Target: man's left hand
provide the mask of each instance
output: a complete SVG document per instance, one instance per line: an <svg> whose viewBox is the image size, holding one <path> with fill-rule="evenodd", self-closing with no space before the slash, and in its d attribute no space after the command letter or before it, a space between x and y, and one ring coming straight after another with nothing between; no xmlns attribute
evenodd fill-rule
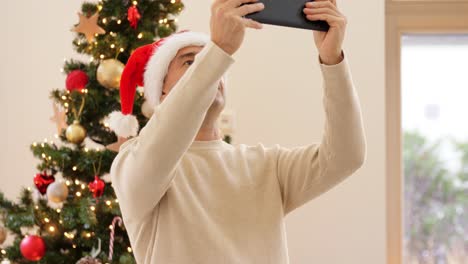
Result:
<svg viewBox="0 0 468 264"><path fill-rule="evenodd" d="M307 2L303 11L306 15L306 18L311 21L322 20L327 22L330 26L328 32L318 31L314 31L314 40L319 52L320 59L324 64L331 65L337 64L343 60L342 51L342 47L347 23L347 19L337 8L336 0L315 0L312 2Z"/></svg>

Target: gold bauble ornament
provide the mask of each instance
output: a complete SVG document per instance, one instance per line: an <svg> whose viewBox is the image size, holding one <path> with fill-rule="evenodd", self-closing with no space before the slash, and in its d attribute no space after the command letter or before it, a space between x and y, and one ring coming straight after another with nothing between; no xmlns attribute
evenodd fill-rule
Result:
<svg viewBox="0 0 468 264"><path fill-rule="evenodd" d="M6 240L7 234L7 232L5 228L0 226L0 245L4 243L3 242Z"/></svg>
<svg viewBox="0 0 468 264"><path fill-rule="evenodd" d="M67 185L62 181L57 181L50 184L47 188L47 197L49 201L56 203L60 203L66 200L67 197L69 192Z"/></svg>
<svg viewBox="0 0 468 264"><path fill-rule="evenodd" d="M68 141L72 143L79 144L85 139L86 135L86 131L80 124L77 120L75 120L72 125L68 126L68 127L66 130L66 137Z"/></svg>
<svg viewBox="0 0 468 264"><path fill-rule="evenodd" d="M109 89L119 89L120 83L121 75L125 66L123 63L115 59L102 60L97 69L97 79L100 84Z"/></svg>

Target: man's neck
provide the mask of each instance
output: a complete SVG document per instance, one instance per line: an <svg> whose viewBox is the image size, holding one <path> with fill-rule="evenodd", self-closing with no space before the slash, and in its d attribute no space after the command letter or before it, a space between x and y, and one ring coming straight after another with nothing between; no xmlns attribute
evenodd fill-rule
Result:
<svg viewBox="0 0 468 264"><path fill-rule="evenodd" d="M201 127L195 139L195 141L207 141L221 139L221 135L220 131L217 126L213 126L215 127L207 128Z"/></svg>
<svg viewBox="0 0 468 264"><path fill-rule="evenodd" d="M195 141L207 141L221 139L222 137L218 122L217 123L217 118L210 115L210 113L207 113L201 127L200 128L197 135L195 139Z"/></svg>

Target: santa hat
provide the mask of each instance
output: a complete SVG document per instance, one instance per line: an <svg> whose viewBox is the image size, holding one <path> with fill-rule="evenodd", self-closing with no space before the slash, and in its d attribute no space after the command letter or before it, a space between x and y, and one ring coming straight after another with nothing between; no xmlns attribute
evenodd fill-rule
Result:
<svg viewBox="0 0 468 264"><path fill-rule="evenodd" d="M132 114L135 94L137 86L143 86L145 99L152 109L158 105L160 101L164 79L168 71L168 68L172 60L180 49L189 46L204 46L209 42L210 37L204 33L194 32L185 30L173 34L167 37L150 44L137 48L131 55L122 73L120 84L121 111L114 111L109 116L109 126L118 136L126 138L138 135L139 126L136 117Z"/></svg>

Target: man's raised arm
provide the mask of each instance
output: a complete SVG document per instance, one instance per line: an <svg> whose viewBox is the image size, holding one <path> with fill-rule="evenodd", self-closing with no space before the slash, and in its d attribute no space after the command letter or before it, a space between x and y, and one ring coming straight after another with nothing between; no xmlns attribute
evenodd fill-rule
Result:
<svg viewBox="0 0 468 264"><path fill-rule="evenodd" d="M324 132L321 142L291 149L278 146L270 150L275 151L277 162L277 174L282 195L283 205L285 215L335 186L361 167L364 162L366 154L366 143L359 100L354 87L346 56L343 52L343 60L335 65L327 65L320 63L320 68L322 73L324 93L323 100L325 115L325 123Z"/></svg>
<svg viewBox="0 0 468 264"><path fill-rule="evenodd" d="M141 218L155 207L169 187L174 175L174 169L181 158L195 138L206 114L218 91L219 80L234 61L232 57L211 41L196 55L194 62L177 83L162 103L156 107L154 113L145 127L141 130L139 135L125 143L121 148L111 167L111 177L123 214L132 219Z"/></svg>

